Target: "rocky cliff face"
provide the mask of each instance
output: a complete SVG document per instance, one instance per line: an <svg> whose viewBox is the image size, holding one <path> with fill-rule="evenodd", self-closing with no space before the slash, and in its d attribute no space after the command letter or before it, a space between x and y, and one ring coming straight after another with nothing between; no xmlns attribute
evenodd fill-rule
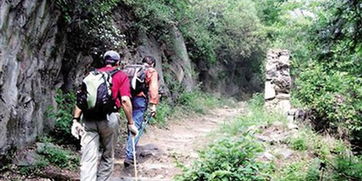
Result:
<svg viewBox="0 0 362 181"><path fill-rule="evenodd" d="M0 6L0 107L0 155L13 146L20 147L28 144L35 140L36 136L45 129L51 127L53 123L49 122L44 118L44 114L50 105L54 105L54 100L55 88L61 86L62 82L59 78L65 42L61 36L60 30L57 24L60 13L54 9L53 2L46 0L39 1L27 0L20 0L6 1L2 0Z"/></svg>

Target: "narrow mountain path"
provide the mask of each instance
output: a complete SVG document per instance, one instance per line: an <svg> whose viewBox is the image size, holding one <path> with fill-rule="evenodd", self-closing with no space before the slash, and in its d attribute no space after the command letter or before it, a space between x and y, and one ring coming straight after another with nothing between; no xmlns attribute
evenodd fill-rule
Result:
<svg viewBox="0 0 362 181"><path fill-rule="evenodd" d="M142 137L137 148L138 162L138 181L149 181L154 180L161 181L172 180L173 177L182 172L177 166L177 162L184 164L189 165L198 157L197 150L205 146L215 138L212 133L220 128L226 122L230 121L244 113L245 107L244 103L240 102L233 107L224 107L211 110L209 114L196 116L192 115L176 121L171 121L167 127L168 128L160 128L149 126L146 133ZM134 180L134 171L133 167L124 168L123 163L123 158L119 158L120 156L116 154L116 160L112 181L121 181Z"/></svg>

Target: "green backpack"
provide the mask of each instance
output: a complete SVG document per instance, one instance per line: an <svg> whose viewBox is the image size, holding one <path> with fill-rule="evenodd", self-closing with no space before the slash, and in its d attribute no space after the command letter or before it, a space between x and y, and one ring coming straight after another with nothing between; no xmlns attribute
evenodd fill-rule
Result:
<svg viewBox="0 0 362 181"><path fill-rule="evenodd" d="M115 112L116 110L115 102L112 97L112 93L111 89L112 85L112 76L120 70L116 69L111 71L106 72L95 70L91 71L83 80L80 88L77 92L77 106L83 111L90 111L94 113L108 113Z"/></svg>

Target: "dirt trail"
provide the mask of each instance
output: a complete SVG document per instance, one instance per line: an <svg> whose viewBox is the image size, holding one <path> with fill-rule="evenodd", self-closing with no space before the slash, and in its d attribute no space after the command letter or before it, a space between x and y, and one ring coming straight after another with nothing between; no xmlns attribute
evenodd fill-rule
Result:
<svg viewBox="0 0 362 181"><path fill-rule="evenodd" d="M212 110L211 113L201 116L194 117L190 116L181 120L172 121L168 127L162 129L149 126L146 133L142 137L137 148L138 154L138 181L147 181L156 180L154 181L172 180L172 177L182 172L180 169L176 167L176 160L188 165L197 158L197 150L208 144L212 138L212 132L217 130L224 123L231 120L242 113L243 113L245 107L243 103L239 103L233 108L229 107L225 107ZM133 180L133 166L130 168L124 168L123 163L123 158L116 159L112 181L120 181Z"/></svg>

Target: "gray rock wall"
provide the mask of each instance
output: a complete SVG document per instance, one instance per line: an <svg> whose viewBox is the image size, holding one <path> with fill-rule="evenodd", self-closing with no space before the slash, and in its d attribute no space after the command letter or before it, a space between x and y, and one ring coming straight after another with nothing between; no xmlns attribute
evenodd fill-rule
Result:
<svg viewBox="0 0 362 181"><path fill-rule="evenodd" d="M48 122L44 115L48 107L55 104L54 97L56 87L60 87L61 83L58 79L60 71L63 52L65 43L63 39L57 37L59 30L56 23L60 15L54 8L53 2L46 0L20 0L6 1L2 0L0 3L0 105L0 155L2 154L12 146L21 147L30 143L35 140L36 136L45 129L52 127L53 122Z"/></svg>
<svg viewBox="0 0 362 181"><path fill-rule="evenodd" d="M195 71L192 66L191 61L188 54L183 36L176 26L174 25L173 25L169 28L171 43L168 47L169 52L171 61L169 61L170 67L170 68L176 77L176 80L184 86L186 91L190 91L194 88L196 79L195 76Z"/></svg>

